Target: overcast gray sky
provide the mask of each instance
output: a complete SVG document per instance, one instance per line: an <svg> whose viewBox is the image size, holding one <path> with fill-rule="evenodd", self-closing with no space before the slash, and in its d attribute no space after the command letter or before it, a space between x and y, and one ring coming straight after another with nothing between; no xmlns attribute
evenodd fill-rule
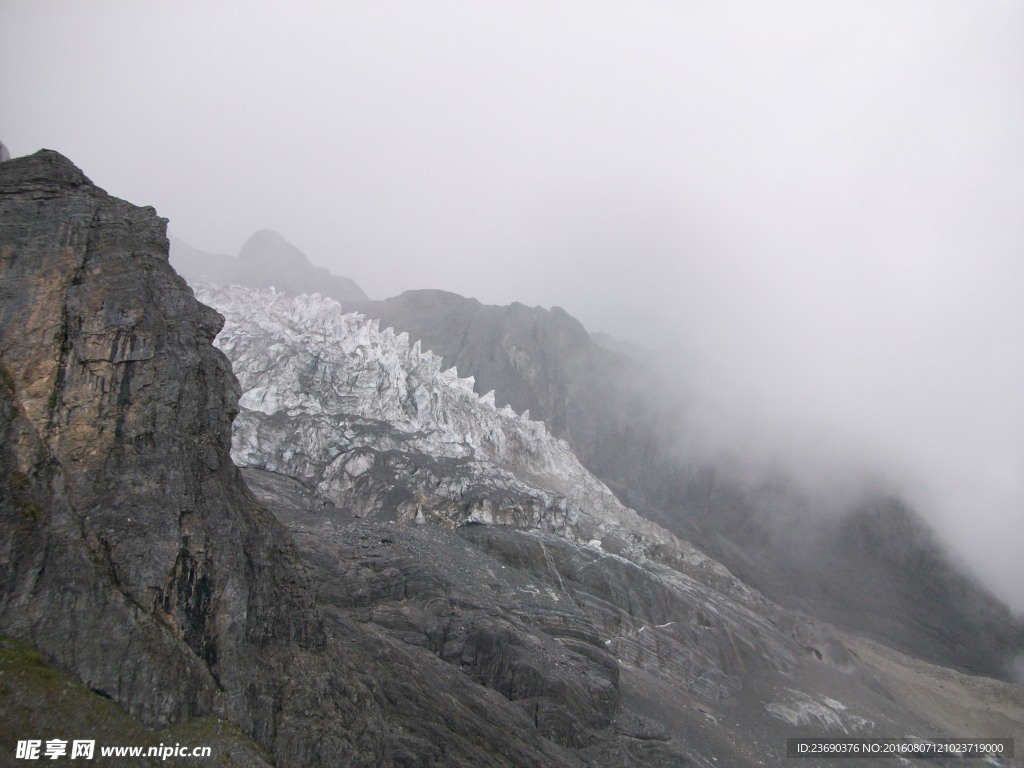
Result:
<svg viewBox="0 0 1024 768"><path fill-rule="evenodd" d="M440 287L493 303L559 304L596 329L668 350L700 405L708 445L741 443L764 455L777 451L822 473L839 464L888 467L947 540L1019 610L1024 606L1024 0L868 0L436 2L181 2L0 0L0 137L15 156L49 146L71 157L94 181L120 197L156 207L179 237L204 250L231 253L257 228L277 229L319 264L354 279L374 298L413 288Z"/></svg>

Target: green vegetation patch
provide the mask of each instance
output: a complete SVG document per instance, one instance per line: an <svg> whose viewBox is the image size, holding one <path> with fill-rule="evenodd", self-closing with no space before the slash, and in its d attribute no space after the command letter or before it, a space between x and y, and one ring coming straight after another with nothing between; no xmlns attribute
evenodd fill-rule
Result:
<svg viewBox="0 0 1024 768"><path fill-rule="evenodd" d="M13 377L1 361L0 363L0 391L9 396L13 396L15 393L15 382Z"/></svg>
<svg viewBox="0 0 1024 768"><path fill-rule="evenodd" d="M93 691L56 668L31 645L0 635L0 765L29 764L15 758L19 740L41 740L40 758L48 764L83 764L99 766L173 766L241 768L266 768L273 763L262 750L232 724L214 717L199 718L162 730L151 729L134 719L113 701ZM210 757L136 757L101 757L101 746L156 747L160 746L211 747ZM93 760L69 760L72 740L96 740ZM58 739L68 741L68 754L56 760L45 760L44 752L46 740Z"/></svg>
<svg viewBox="0 0 1024 768"><path fill-rule="evenodd" d="M11 476L11 481L13 502L20 514L23 522L35 525L42 521L44 510L41 504L33 498L30 479L23 473L14 471Z"/></svg>

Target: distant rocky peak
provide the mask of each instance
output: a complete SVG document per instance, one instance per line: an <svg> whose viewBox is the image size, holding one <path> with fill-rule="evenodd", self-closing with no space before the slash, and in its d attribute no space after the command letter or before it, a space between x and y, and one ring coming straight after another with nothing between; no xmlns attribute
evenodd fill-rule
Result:
<svg viewBox="0 0 1024 768"><path fill-rule="evenodd" d="M312 270L313 266L306 255L277 232L269 229L264 229L258 231L248 238L239 251L239 260L245 265L251 264L263 267L284 268L298 268L304 270Z"/></svg>
<svg viewBox="0 0 1024 768"><path fill-rule="evenodd" d="M170 256L172 265L193 285L204 282L228 285L234 284L263 289L273 287L277 290L290 295L316 292L340 302L351 304L367 301L367 296L357 284L349 278L334 274L323 268L314 266L306 255L275 231L265 229L256 232L244 243L237 257L206 253L172 236Z"/></svg>

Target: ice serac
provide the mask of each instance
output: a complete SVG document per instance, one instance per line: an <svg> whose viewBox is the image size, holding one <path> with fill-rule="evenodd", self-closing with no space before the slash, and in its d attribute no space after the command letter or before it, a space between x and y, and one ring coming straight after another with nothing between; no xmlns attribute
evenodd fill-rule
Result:
<svg viewBox="0 0 1024 768"><path fill-rule="evenodd" d="M478 398L469 379L459 379L454 371L441 371L438 358L398 334L319 295L293 297L268 291L198 286L198 296L225 314L226 322L217 342L230 358L243 388L232 453L239 464L298 478L311 489L312 504L344 510L352 515L460 526L477 523L527 530L534 538L519 540L523 550L536 552L554 573L563 544L544 535L548 533L595 550L588 560L605 562L600 570L641 567L629 578L648 595L664 593L682 614L691 615L699 602L720 616L722 624L713 631L693 634L685 622L658 635L663 651L653 654L660 674L723 696L741 686L728 657L739 655L749 665L788 668L798 648L747 607L764 601L703 553L622 505L613 494L581 465L565 441L551 437L543 424L494 406L493 393ZM645 657L647 640L622 629L636 620L612 610L603 631L620 656ZM474 534L504 552L491 533ZM705 587L709 579L720 591Z"/></svg>
<svg viewBox="0 0 1024 768"><path fill-rule="evenodd" d="M345 313L337 302L316 294L296 297L269 291L199 285L196 295L225 314L225 325L216 342L231 360L242 387L239 415L235 423L233 454L237 463L303 479L319 502L357 514L389 514L407 522L418 515L459 524L468 522L499 523L551 531L582 542L609 538L640 549L658 547L728 576L728 572L696 549L628 509L580 463L566 441L552 437L544 425L506 407L496 409L494 391L478 397L472 378L460 378L455 369L441 370L441 359L394 331L356 313Z"/></svg>

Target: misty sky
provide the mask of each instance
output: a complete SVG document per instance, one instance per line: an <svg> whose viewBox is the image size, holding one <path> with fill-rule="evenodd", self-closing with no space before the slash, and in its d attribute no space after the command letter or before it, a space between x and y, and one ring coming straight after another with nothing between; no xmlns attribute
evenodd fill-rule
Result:
<svg viewBox="0 0 1024 768"><path fill-rule="evenodd" d="M1020 611L1024 602L1024 0L901 0L702 2L366 2L270 3L0 0L0 138L16 156L47 147L62 151L111 194L157 208L180 238L204 250L231 254L256 229L275 228L321 266L353 278L375 299L413 288L440 287L492 303L560 304L589 326L665 351L698 405L694 419L710 451L741 445L754 456L780 455L811 473L885 467L949 543Z"/></svg>

